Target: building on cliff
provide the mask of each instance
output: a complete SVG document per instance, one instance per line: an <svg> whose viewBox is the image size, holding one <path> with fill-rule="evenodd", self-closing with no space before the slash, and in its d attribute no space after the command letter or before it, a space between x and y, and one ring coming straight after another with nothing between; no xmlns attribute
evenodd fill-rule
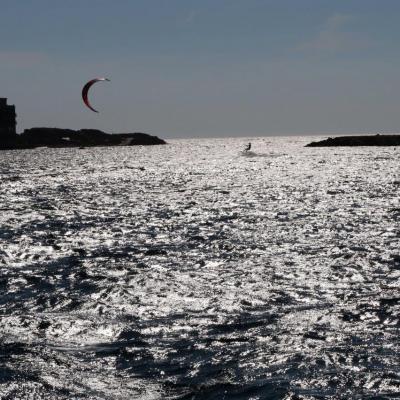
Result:
<svg viewBox="0 0 400 400"><path fill-rule="evenodd" d="M16 135L16 119L15 106L7 104L7 98L0 98L0 137L11 136Z"/></svg>

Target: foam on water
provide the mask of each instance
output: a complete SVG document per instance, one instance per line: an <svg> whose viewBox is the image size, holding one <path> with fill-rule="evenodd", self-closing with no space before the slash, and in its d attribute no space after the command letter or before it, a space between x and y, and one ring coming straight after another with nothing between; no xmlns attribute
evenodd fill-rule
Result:
<svg viewBox="0 0 400 400"><path fill-rule="evenodd" d="M174 140L168 146L77 149L48 149L2 152L0 167L0 291L0 394L1 398L82 399L232 399L395 398L400 395L399 334L399 297L400 261L399 148L304 148L308 138L252 138L252 155L240 153L247 139Z"/></svg>

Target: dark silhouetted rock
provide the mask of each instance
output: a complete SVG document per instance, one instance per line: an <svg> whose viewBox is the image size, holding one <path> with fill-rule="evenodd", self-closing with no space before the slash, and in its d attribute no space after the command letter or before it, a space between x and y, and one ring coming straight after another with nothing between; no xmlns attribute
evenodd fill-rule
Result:
<svg viewBox="0 0 400 400"><path fill-rule="evenodd" d="M400 146L400 135L378 135L358 136L346 136L331 138L317 142L313 142L306 145L306 147L327 147L350 146Z"/></svg>
<svg viewBox="0 0 400 400"><path fill-rule="evenodd" d="M0 149L26 149L40 147L78 147L111 146L153 145L167 144L160 138L143 133L124 133L108 134L99 130L89 129L76 130L53 128L42 128L36 128L26 129L21 135L4 136L0 138Z"/></svg>

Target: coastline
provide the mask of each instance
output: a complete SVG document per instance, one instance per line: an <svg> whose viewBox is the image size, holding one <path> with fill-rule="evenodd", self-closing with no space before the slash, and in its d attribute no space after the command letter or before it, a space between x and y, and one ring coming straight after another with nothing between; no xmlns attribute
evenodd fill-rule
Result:
<svg viewBox="0 0 400 400"><path fill-rule="evenodd" d="M347 136L342 136L331 138L316 142L311 142L304 147L336 147L345 146L349 147L358 146L400 146L400 135L383 135L377 134L375 135Z"/></svg>
<svg viewBox="0 0 400 400"><path fill-rule="evenodd" d="M22 134L8 135L2 138L0 145L0 150L13 150L32 149L40 147L61 148L77 147L122 146L149 145L161 145L168 144L161 138L144 133L137 132L133 133L118 133L110 134L99 130L91 129L85 129L77 130L54 128L46 128L36 128L26 129Z"/></svg>

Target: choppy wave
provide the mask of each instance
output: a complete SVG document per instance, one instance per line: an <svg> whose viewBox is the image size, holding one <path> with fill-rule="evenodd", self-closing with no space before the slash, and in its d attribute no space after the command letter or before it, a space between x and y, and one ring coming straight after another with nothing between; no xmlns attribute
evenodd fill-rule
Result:
<svg viewBox="0 0 400 400"><path fill-rule="evenodd" d="M243 156L240 152L249 139L177 140L167 146L78 149L48 149L2 152L0 163L0 395L2 399L225 399L385 399L400 398L399 329L400 223L398 148L303 148L308 138L252 138L254 157Z"/></svg>

